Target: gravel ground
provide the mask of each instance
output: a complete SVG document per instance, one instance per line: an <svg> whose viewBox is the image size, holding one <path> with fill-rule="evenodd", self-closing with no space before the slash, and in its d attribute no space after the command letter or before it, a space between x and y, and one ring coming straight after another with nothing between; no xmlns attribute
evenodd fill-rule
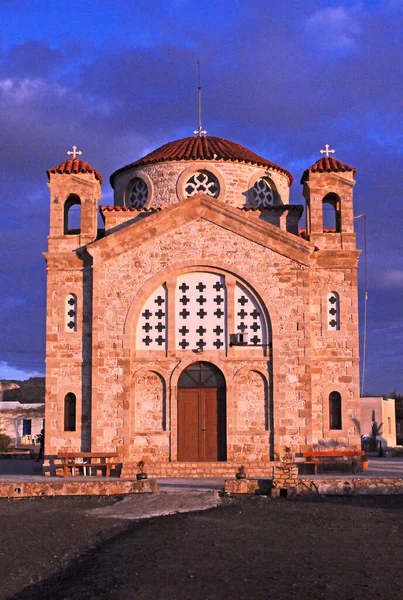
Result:
<svg viewBox="0 0 403 600"><path fill-rule="evenodd" d="M136 522L95 517L90 511L119 500L100 498L50 498L0 502L0 563L1 567L0 594L1 599L24 600L95 599L148 600L162 598L169 600L268 600L317 599L338 600L401 599L403 586L403 497L372 497L288 499L257 497L225 499L222 506L203 512L175 515Z"/></svg>

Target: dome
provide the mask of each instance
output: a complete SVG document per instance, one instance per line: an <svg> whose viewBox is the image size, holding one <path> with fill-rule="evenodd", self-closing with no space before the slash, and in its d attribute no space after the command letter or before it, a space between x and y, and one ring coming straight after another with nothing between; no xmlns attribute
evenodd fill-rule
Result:
<svg viewBox="0 0 403 600"><path fill-rule="evenodd" d="M69 174L89 173L93 173L96 179L102 184L102 177L98 171L93 168L86 162L77 158L72 158L63 162L59 165L47 171L48 178L50 179L50 174Z"/></svg>
<svg viewBox="0 0 403 600"><path fill-rule="evenodd" d="M112 174L110 180L113 188L115 176L127 170L138 167L151 164L169 161L192 161L197 160L204 161L220 161L218 160L246 163L266 167L284 174L288 178L291 186L294 177L286 170L258 155L246 148L236 143L217 137L209 136L201 137L195 136L173 141L160 147L138 160L117 170Z"/></svg>
<svg viewBox="0 0 403 600"><path fill-rule="evenodd" d="M342 172L352 172L354 177L356 169L347 165L332 157L328 156L324 156L316 162L309 168L305 170L302 176L301 180L301 184L309 179L309 173Z"/></svg>

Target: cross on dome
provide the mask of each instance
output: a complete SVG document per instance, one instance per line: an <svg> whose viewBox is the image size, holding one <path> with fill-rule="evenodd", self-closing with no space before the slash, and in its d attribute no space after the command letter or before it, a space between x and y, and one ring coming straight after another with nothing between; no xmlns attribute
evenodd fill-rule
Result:
<svg viewBox="0 0 403 600"><path fill-rule="evenodd" d="M77 146L73 145L72 147L72 151L67 151L67 153L69 156L73 156L74 159L78 156L82 155L82 151L77 150Z"/></svg>
<svg viewBox="0 0 403 600"><path fill-rule="evenodd" d="M326 154L326 157L328 157L330 153L331 154L335 153L335 150L330 148L329 144L327 144L326 143L324 151L322 148L320 151L321 154Z"/></svg>

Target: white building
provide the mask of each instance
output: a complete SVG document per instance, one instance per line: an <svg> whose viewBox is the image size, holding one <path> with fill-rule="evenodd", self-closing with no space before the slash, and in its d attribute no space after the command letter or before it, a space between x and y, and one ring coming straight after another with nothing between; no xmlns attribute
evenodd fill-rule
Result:
<svg viewBox="0 0 403 600"><path fill-rule="evenodd" d="M371 433L371 427L375 421L380 428L380 434L378 438L382 443L382 447L392 447L396 446L396 423L395 400L390 398L385 400L383 397L365 397L361 399L361 436L369 436Z"/></svg>
<svg viewBox="0 0 403 600"><path fill-rule="evenodd" d="M12 439L12 443L16 445L36 443L37 437L40 433L44 422L44 403L28 404L23 404L19 402L0 402L0 432L6 434Z"/></svg>

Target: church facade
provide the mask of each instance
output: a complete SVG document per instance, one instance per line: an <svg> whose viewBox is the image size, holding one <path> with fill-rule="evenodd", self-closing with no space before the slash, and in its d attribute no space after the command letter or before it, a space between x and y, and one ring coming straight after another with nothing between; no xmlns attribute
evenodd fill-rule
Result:
<svg viewBox="0 0 403 600"><path fill-rule="evenodd" d="M242 463L250 476L271 475L273 464L289 446L295 452L320 447L351 447L360 445L359 361L357 283L358 256L353 225L353 191L355 170L327 153L302 174L301 184L306 203L305 228L299 227L304 207L288 203L292 174L241 146L220 138L198 136L171 142L113 173L110 180L114 193L114 206L100 206L102 176L77 155L48 171L50 195L50 234L47 254L46 455L63 451L118 451L123 458L123 475L133 475L137 461L144 460L150 476L231 476ZM332 213L333 227L326 227L326 208ZM102 215L104 230L97 229L98 210Z"/></svg>

